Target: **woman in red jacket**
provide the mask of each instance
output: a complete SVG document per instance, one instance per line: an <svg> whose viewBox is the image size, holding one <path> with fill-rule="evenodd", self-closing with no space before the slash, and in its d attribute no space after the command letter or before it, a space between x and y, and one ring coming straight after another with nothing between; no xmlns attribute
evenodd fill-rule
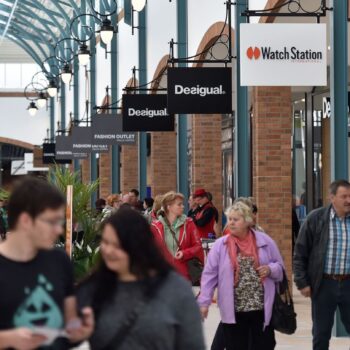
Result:
<svg viewBox="0 0 350 350"><path fill-rule="evenodd" d="M199 258L202 262L204 261L202 246L196 231L196 227L192 219L184 215L184 196L180 193L176 193L172 191L164 194L162 201L162 208L159 213L158 220L152 222L152 230L156 240L161 248L168 261L175 267L178 272L186 278L190 279L187 265L187 261L195 257Z"/></svg>

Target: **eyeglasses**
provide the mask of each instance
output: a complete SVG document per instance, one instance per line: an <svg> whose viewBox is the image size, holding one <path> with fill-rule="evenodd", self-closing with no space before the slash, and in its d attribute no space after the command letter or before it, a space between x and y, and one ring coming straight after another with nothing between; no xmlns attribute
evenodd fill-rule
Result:
<svg viewBox="0 0 350 350"><path fill-rule="evenodd" d="M65 219L52 219L38 218L38 220L43 222L46 223L52 227L57 227L57 226L61 227L64 226L65 222Z"/></svg>

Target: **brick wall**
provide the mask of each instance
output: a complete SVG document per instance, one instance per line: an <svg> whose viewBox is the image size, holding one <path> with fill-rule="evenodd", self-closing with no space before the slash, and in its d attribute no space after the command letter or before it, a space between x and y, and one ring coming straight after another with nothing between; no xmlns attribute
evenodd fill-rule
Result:
<svg viewBox="0 0 350 350"><path fill-rule="evenodd" d="M112 147L108 153L100 153L99 165L100 197L106 199L109 194L110 196L112 189L112 176L111 172L112 162Z"/></svg>
<svg viewBox="0 0 350 350"><path fill-rule="evenodd" d="M260 87L253 89L253 183L253 194L256 199L258 208L258 222L277 243L282 254L290 277L292 260L291 237L292 233L291 226L292 182L291 137L292 128L291 87Z"/></svg>
<svg viewBox="0 0 350 350"><path fill-rule="evenodd" d="M150 184L152 188L152 193L153 199L156 195L165 193L171 190L176 190L176 178L177 180L176 169L177 166L176 161L176 132L154 132L151 136L151 151Z"/></svg>
<svg viewBox="0 0 350 350"><path fill-rule="evenodd" d="M213 202L220 214L222 211L222 161L221 138L221 115L194 115L192 118L192 176L191 190L198 188L204 188L213 194Z"/></svg>
<svg viewBox="0 0 350 350"><path fill-rule="evenodd" d="M121 177L121 190L123 193L128 192L133 188L138 189L138 140L135 145L121 145L121 167L120 171Z"/></svg>
<svg viewBox="0 0 350 350"><path fill-rule="evenodd" d="M84 184L90 183L90 154L89 157L86 159L80 160L82 176L82 180Z"/></svg>

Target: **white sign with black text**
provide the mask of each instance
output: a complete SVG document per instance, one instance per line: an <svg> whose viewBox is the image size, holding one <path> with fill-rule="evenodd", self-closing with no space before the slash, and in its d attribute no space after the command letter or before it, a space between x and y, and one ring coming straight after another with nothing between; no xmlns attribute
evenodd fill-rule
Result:
<svg viewBox="0 0 350 350"><path fill-rule="evenodd" d="M311 24L307 23L291 24L284 23L270 24L247 24L245 23L240 25L240 57L241 79L240 81L242 86L327 86L327 55L326 24Z"/></svg>

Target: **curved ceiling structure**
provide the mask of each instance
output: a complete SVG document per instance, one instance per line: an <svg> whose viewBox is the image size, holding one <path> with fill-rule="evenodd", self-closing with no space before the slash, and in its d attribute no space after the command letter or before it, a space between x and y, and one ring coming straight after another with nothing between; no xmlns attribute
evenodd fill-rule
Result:
<svg viewBox="0 0 350 350"><path fill-rule="evenodd" d="M70 26L73 18L83 13L93 13L92 4L101 11L108 11L115 6L115 0L0 0L0 47L5 38L11 40L28 54L41 68L45 72L50 73L50 66L60 66L60 62L55 59L57 55L65 58L73 44L73 39L67 41L55 51L56 43L63 39L71 38ZM118 0L118 8L122 7L121 0ZM43 64L47 62L48 66Z"/></svg>

